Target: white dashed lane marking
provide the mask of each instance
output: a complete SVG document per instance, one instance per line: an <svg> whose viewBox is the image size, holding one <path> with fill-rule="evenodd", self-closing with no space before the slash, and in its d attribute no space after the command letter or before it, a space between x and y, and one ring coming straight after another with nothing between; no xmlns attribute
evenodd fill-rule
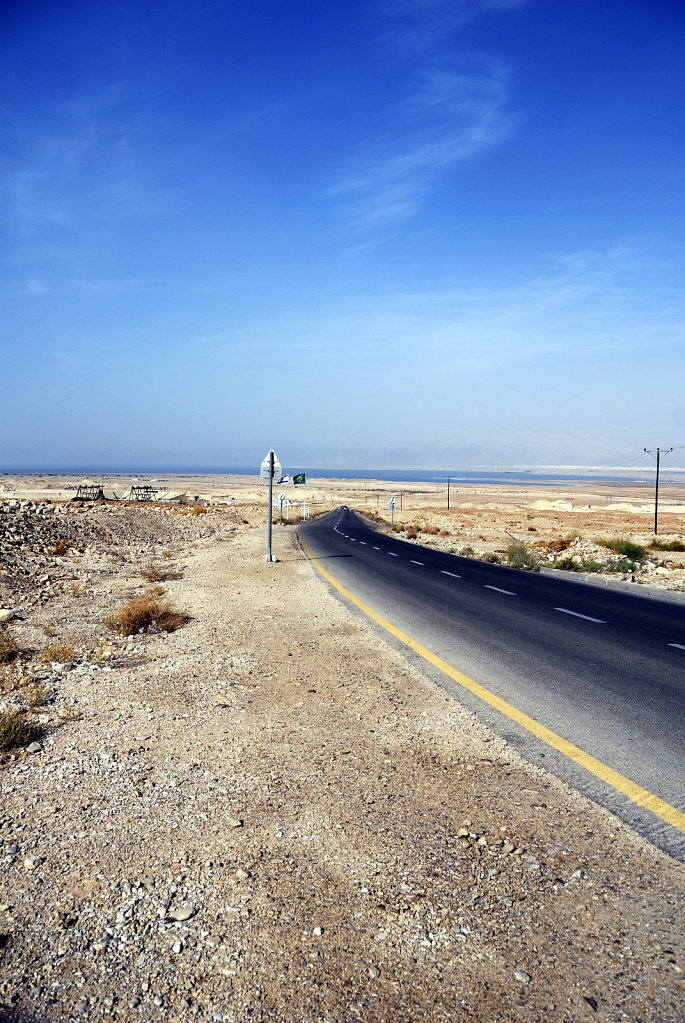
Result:
<svg viewBox="0 0 685 1023"><path fill-rule="evenodd" d="M559 607L555 607L554 609L563 613L596 623L601 624L606 624L606 620L602 620L589 616L567 609Z"/></svg>
<svg viewBox="0 0 685 1023"><path fill-rule="evenodd" d="M562 613L598 624L606 624L605 620L600 619L561 607L555 607L554 609ZM515 592L491 585L485 583L485 588L507 595L516 596ZM342 536L352 542L358 542L362 545L367 546L367 542L363 541L342 533L336 527L336 531ZM462 575L445 570L439 570L441 574L457 579L461 579ZM667 644L676 649L685 650L685 645L677 643ZM411 563L421 567L425 567L425 563L414 559L409 559ZM385 553L393 557L399 557L399 554L386 550ZM384 550L377 546L372 546L372 550L379 551Z"/></svg>
<svg viewBox="0 0 685 1023"><path fill-rule="evenodd" d="M685 650L685 645L680 644L676 643L669 643L668 645L675 648L683 650Z"/></svg>

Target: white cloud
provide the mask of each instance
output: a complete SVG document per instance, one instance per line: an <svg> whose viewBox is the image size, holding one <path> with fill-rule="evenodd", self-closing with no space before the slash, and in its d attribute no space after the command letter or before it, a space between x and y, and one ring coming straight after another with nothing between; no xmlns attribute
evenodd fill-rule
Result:
<svg viewBox="0 0 685 1023"><path fill-rule="evenodd" d="M418 210L441 174L478 153L503 143L516 129L520 118L508 108L508 74L500 63L492 61L479 61L479 67L469 66L457 70L434 66L423 73L400 111L395 131L376 146L374 152L360 155L351 169L331 190L331 194L343 198L346 213L355 227L366 229L409 217Z"/></svg>
<svg viewBox="0 0 685 1023"><path fill-rule="evenodd" d="M489 11L503 11L512 10L525 6L530 0L376 0L371 9L381 27L382 34L396 46L417 50L435 46L461 26Z"/></svg>

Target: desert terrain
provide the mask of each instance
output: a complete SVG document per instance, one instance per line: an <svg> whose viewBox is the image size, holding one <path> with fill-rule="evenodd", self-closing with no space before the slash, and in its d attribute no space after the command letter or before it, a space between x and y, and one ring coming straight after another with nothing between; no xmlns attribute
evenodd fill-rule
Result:
<svg viewBox="0 0 685 1023"><path fill-rule="evenodd" d="M76 504L69 479L1 477L15 492L0 494L0 712L25 730L0 756L0 1018L12 1023L87 1020L312 1021L581 1021L680 1023L685 1016L683 866L644 841L621 822L523 758L381 640L368 623L334 597L304 556L294 526L274 526L275 564L266 563L266 487L254 478L173 480L168 485L201 499L187 506ZM447 513L444 489L406 485L386 484L317 481L303 490L314 513L343 504L388 519L387 495L399 497L394 523L415 541L508 558L510 543L524 543L545 570L558 555L585 565L616 553L596 541L620 536L646 548L651 567L606 574L620 585L643 585L679 600L685 553L651 548L653 519L650 488L528 489L453 486ZM685 539L685 493L675 488L663 495L659 539L676 546Z"/></svg>

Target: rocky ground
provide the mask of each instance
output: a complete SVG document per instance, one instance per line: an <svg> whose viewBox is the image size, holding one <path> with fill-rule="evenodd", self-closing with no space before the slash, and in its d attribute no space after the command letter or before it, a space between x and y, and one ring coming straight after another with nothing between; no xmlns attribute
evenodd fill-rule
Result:
<svg viewBox="0 0 685 1023"><path fill-rule="evenodd" d="M289 528L274 530L275 564L266 564L263 511L248 507L179 515L163 508L85 508L5 503L0 512L0 603L19 656L3 667L0 709L25 708L36 729L30 747L5 753L0 766L0 1019L18 1023L76 1020L329 1021L522 1020L680 1021L684 1018L683 868L611 816L520 757L383 642L365 621L342 605L316 576ZM152 585L191 617L178 631L119 636L103 623L107 616Z"/></svg>

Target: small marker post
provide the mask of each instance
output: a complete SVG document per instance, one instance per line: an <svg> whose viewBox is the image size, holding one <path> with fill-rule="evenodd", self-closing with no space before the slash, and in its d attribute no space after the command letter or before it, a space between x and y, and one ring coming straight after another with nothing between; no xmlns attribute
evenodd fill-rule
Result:
<svg viewBox="0 0 685 1023"><path fill-rule="evenodd" d="M391 512L391 526L394 525L394 512L396 509L396 500L395 496L391 496L388 504L388 508Z"/></svg>

